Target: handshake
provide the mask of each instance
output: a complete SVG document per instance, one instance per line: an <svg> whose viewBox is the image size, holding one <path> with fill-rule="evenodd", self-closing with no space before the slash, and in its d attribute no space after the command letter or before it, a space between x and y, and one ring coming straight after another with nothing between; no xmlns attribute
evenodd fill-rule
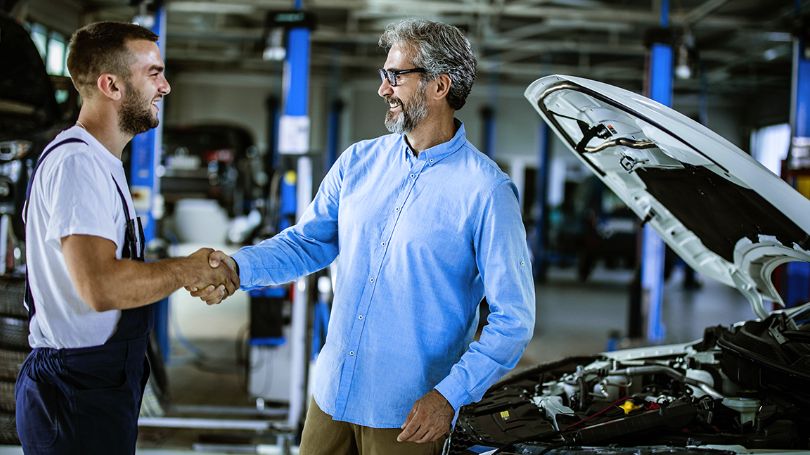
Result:
<svg viewBox="0 0 810 455"><path fill-rule="evenodd" d="M229 256L223 252L209 248L202 248L182 260L183 278L184 287L194 297L198 297L209 305L219 304L223 300L233 294L240 287L240 282L236 262Z"/></svg>

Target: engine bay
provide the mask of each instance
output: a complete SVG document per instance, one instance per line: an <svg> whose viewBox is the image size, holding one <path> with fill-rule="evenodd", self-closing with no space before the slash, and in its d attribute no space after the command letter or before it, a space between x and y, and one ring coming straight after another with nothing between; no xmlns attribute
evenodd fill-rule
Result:
<svg viewBox="0 0 810 455"><path fill-rule="evenodd" d="M775 312L765 319L707 328L702 340L686 344L635 349L567 359L537 366L511 376L492 387L479 402L462 408L445 451L448 455L491 452L506 454L569 454L740 453L742 449L810 450L810 309L809 305Z"/></svg>

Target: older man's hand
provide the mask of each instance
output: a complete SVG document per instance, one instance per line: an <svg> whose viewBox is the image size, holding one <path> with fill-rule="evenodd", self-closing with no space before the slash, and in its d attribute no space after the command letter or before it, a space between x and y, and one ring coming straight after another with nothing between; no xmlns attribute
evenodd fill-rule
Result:
<svg viewBox="0 0 810 455"><path fill-rule="evenodd" d="M433 389L416 402L402 427L403 431L397 437L397 442L408 442L425 443L435 441L449 433L454 414L454 410L450 404L439 392Z"/></svg>

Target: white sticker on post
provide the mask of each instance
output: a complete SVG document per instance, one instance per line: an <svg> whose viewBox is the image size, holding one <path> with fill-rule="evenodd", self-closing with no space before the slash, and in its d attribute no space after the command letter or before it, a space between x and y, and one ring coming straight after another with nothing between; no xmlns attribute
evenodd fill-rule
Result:
<svg viewBox="0 0 810 455"><path fill-rule="evenodd" d="M287 154L298 155L307 153L309 149L310 120L308 116L293 116L285 115L280 118L280 129L278 150L280 154Z"/></svg>
<svg viewBox="0 0 810 455"><path fill-rule="evenodd" d="M150 210L152 199L151 201L152 193L151 188L147 186L132 186L130 188L134 210L138 213L148 212Z"/></svg>

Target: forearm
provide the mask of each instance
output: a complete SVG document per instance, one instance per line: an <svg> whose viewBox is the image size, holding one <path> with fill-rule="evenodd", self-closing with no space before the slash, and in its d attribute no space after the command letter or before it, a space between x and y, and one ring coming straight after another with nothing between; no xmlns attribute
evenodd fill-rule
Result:
<svg viewBox="0 0 810 455"><path fill-rule="evenodd" d="M480 400L484 393L505 374L515 367L532 336L533 327L523 326L514 328L515 332L507 336L485 328L479 341L473 342L463 356L452 368L449 375L434 388L444 396L456 410L466 404Z"/></svg>
<svg viewBox="0 0 810 455"><path fill-rule="evenodd" d="M118 260L88 283L93 288L84 292L89 304L98 311L119 310L139 307L159 301L178 289L188 284L190 280L190 271L187 258L174 258L156 262L148 263L129 260Z"/></svg>
<svg viewBox="0 0 810 455"><path fill-rule="evenodd" d="M337 245L330 240L326 241L317 241L301 235L294 227L256 245L242 248L232 256L239 267L241 284L244 289L250 289L270 285L287 283L301 276L307 275L328 266L337 256Z"/></svg>

